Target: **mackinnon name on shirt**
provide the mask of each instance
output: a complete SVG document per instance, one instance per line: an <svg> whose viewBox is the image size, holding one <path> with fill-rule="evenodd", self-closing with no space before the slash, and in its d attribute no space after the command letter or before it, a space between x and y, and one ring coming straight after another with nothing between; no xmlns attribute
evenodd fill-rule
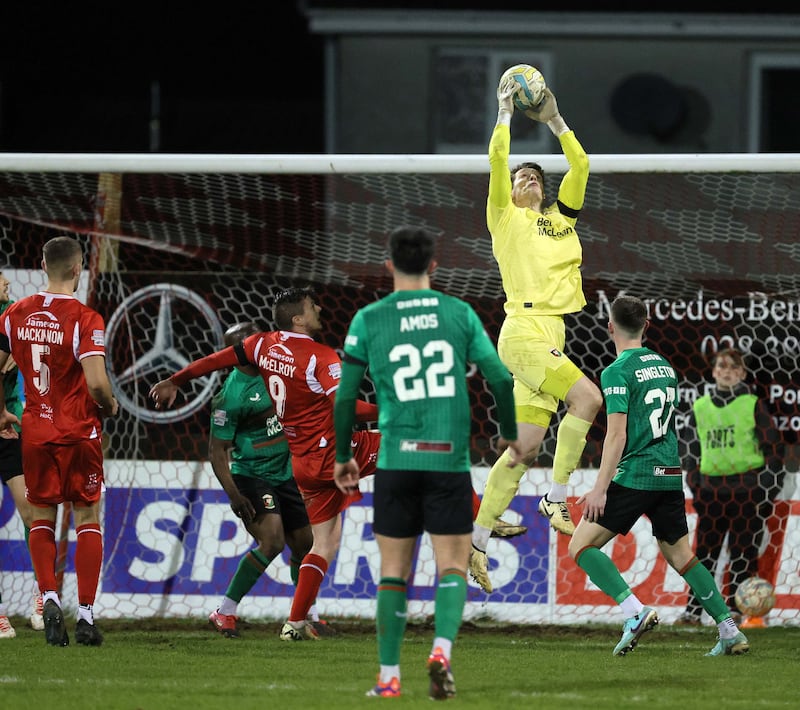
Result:
<svg viewBox="0 0 800 710"><path fill-rule="evenodd" d="M48 343L63 344L64 332L60 330L52 330L48 328L42 328L21 326L17 328L17 339L21 341L30 341L40 343Z"/></svg>

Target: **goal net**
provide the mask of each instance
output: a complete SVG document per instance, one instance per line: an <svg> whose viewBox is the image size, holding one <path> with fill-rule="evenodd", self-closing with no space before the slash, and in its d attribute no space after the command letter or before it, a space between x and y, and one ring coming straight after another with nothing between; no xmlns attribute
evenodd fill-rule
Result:
<svg viewBox="0 0 800 710"><path fill-rule="evenodd" d="M146 397L151 385L192 360L220 348L226 327L249 319L270 330L272 295L290 285L313 285L320 298L326 343L339 349L354 311L392 290L383 265L386 233L400 224L422 225L441 235L434 287L470 301L495 341L503 318L503 293L484 220L488 170L484 156L30 156L0 155L0 264L15 300L42 288L41 249L47 238L70 233L83 242L88 259L78 296L98 310L107 322L108 365L122 413L106 424L105 556L97 607L99 617L205 616L217 606L241 557L252 545L206 462L211 399L225 372L191 383L171 411L156 411ZM800 347L799 209L800 172L780 156L596 156L578 229L584 248L585 310L567 317L567 353L594 380L614 357L606 330L609 303L622 291L638 295L650 304L647 343L670 359L681 377L677 424L684 442L694 436L685 422L692 403L711 383L709 358L722 347L735 346L746 354L750 381L772 410L776 442L770 458L774 475L770 504L760 507L758 574L774 584L778 599L768 624L800 624L800 496L797 486L800 385L796 377ZM528 534L511 540L491 540L488 552L495 591L488 596L470 581L466 617L530 623L575 623L619 620L613 604L567 556L567 538L554 534L535 509L547 487L555 444L552 430L504 518L529 526ZM342 547L323 584L317 606L325 616L373 617L379 557L372 529L371 484L367 480L364 500L345 511ZM684 611L688 588L660 557L644 519L628 534L605 547L643 602L658 607L665 623ZM20 520L4 487L0 507L1 592L11 614L28 615L34 581ZM492 396L480 376L468 372L473 407L471 453L475 486L480 493L496 454L497 424ZM293 590L286 556L275 561L239 608L245 618L282 619L289 611ZM410 615L432 614L436 569L425 537L416 556L410 588ZM601 413L591 430L581 468L572 476L571 503L592 484L599 463L606 420ZM75 602L74 531L68 519L61 521L64 599L67 609ZM561 155L543 160L548 192L554 193L566 165ZM687 489L687 514L693 536L697 517ZM723 589L729 583L722 563L715 572ZM363 397L374 399L367 380Z"/></svg>

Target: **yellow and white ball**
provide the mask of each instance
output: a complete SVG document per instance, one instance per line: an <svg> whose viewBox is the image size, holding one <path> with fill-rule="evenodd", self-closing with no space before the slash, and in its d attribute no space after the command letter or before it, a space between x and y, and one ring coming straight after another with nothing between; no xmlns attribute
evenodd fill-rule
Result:
<svg viewBox="0 0 800 710"><path fill-rule="evenodd" d="M537 68L527 64L518 64L507 69L501 76L500 84L507 78L511 78L516 83L518 87L513 97L513 101L516 108L523 111L537 107L543 98L543 93L546 87L546 83L542 74Z"/></svg>

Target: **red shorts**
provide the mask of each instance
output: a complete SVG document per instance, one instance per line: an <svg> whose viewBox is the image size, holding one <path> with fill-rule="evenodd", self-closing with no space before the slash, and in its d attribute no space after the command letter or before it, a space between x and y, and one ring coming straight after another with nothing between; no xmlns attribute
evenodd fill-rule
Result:
<svg viewBox="0 0 800 710"><path fill-rule="evenodd" d="M93 504L100 500L104 480L103 469L103 459L100 438L69 444L30 444L23 436L22 449L23 466L28 500L33 504L44 506L57 505L66 501L76 503Z"/></svg>
<svg viewBox="0 0 800 710"><path fill-rule="evenodd" d="M304 500L311 525L322 523L333 518L353 502L361 499L362 495L346 495L338 489L333 479L333 472L335 460L335 447L331 446L319 450L319 453L292 458L293 475ZM360 467L360 477L364 477L375 473L380 440L379 431L355 431L351 437L354 458Z"/></svg>

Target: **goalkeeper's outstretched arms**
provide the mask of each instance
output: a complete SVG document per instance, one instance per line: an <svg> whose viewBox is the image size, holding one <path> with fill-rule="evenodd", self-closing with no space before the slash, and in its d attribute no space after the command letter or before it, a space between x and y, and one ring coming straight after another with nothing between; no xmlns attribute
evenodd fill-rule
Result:
<svg viewBox="0 0 800 710"><path fill-rule="evenodd" d="M524 112L529 118L546 124L551 131L559 140L563 152L570 166L559 187L558 198L560 211L569 218L577 219L577 214L583 206L589 174L589 162L587 154L561 115L554 94L547 87L544 91L544 98L536 108ZM560 209L563 205L567 209Z"/></svg>
<svg viewBox="0 0 800 710"><path fill-rule="evenodd" d="M510 123L514 111L513 96L516 90L516 84L509 78L500 82L497 90L498 110L496 125L489 143L489 159L490 169L488 199L488 206L503 209L510 207L512 200L511 184L509 178L508 162L510 151Z"/></svg>
<svg viewBox="0 0 800 710"><path fill-rule="evenodd" d="M555 136L559 137L570 130L560 113L556 98L550 89L546 88L543 93L543 97L535 109L529 109L525 111L525 115L532 119L547 125Z"/></svg>
<svg viewBox="0 0 800 710"><path fill-rule="evenodd" d="M149 396L154 402L156 409L168 408L174 403L179 389L185 383L219 370L239 365L253 365L247 359L242 348L237 345L229 347L194 361L170 377L155 384L149 391Z"/></svg>

